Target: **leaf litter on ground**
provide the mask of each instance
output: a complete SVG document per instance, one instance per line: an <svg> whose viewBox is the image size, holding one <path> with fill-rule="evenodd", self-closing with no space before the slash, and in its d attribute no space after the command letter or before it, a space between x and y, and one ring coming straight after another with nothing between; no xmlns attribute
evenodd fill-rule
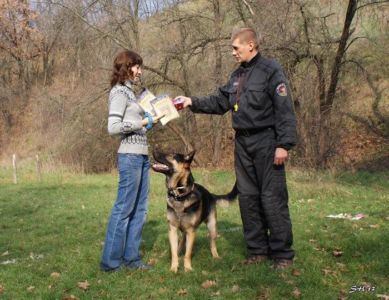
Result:
<svg viewBox="0 0 389 300"><path fill-rule="evenodd" d="M90 286L89 282L86 280L84 281L78 282L78 287L83 290L87 290Z"/></svg>
<svg viewBox="0 0 389 300"><path fill-rule="evenodd" d="M60 277L60 273L56 272L52 272L50 275L50 277L56 278Z"/></svg>
<svg viewBox="0 0 389 300"><path fill-rule="evenodd" d="M203 287L201 288L207 289L212 287L217 286L217 285L216 281L212 280L205 280L207 281L203 282L201 286Z"/></svg>
<svg viewBox="0 0 389 300"><path fill-rule="evenodd" d="M179 296L183 296L188 294L188 293L187 289L183 288L182 288L180 289L179 289L177 293Z"/></svg>

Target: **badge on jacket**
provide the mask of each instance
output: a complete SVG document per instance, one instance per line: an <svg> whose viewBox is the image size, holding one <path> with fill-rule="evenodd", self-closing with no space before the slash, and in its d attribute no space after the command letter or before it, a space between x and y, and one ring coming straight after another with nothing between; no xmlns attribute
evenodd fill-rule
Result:
<svg viewBox="0 0 389 300"><path fill-rule="evenodd" d="M287 96L287 88L285 83L280 83L276 88L276 93L280 96Z"/></svg>

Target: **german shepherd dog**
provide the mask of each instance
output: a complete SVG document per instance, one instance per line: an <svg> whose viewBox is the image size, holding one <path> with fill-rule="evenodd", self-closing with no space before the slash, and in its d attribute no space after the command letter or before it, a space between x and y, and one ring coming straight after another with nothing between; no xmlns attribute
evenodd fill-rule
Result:
<svg viewBox="0 0 389 300"><path fill-rule="evenodd" d="M166 175L167 198L167 217L169 224L169 238L171 250L171 272L178 272L179 261L178 256L185 244L186 248L184 262L185 271L192 271L192 253L195 237L195 231L202 222L206 223L209 233L211 254L215 258L219 258L215 241L217 237L216 218L216 202L222 200L231 201L235 199L237 195L237 188L235 184L231 192L225 195L214 195L202 186L194 182L190 167L195 151L186 155L182 154L165 154L154 150L153 154L155 162L152 166L153 171L162 173ZM182 233L182 240L178 243L178 228Z"/></svg>

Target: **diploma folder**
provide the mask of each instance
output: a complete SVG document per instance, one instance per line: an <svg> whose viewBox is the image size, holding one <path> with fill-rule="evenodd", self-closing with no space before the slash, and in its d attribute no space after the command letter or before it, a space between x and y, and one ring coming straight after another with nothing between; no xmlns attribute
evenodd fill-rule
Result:
<svg viewBox="0 0 389 300"><path fill-rule="evenodd" d="M164 95L156 96L147 89L144 89L138 97L138 103L145 111L150 113L154 115L163 115L165 116L159 120L163 126L169 122L174 119L179 118L179 115L171 99L168 95Z"/></svg>

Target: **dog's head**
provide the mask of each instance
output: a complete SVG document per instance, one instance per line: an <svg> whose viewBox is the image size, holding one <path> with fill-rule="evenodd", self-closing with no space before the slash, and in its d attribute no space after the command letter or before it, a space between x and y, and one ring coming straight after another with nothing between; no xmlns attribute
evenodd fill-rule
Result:
<svg viewBox="0 0 389 300"><path fill-rule="evenodd" d="M186 186L190 183L187 181L191 180L191 175L190 166L196 151L193 151L188 154L172 153L167 154L154 150L153 155L155 162L152 166L152 169L157 172L165 174L167 178L167 184L168 188L175 188L178 186Z"/></svg>

